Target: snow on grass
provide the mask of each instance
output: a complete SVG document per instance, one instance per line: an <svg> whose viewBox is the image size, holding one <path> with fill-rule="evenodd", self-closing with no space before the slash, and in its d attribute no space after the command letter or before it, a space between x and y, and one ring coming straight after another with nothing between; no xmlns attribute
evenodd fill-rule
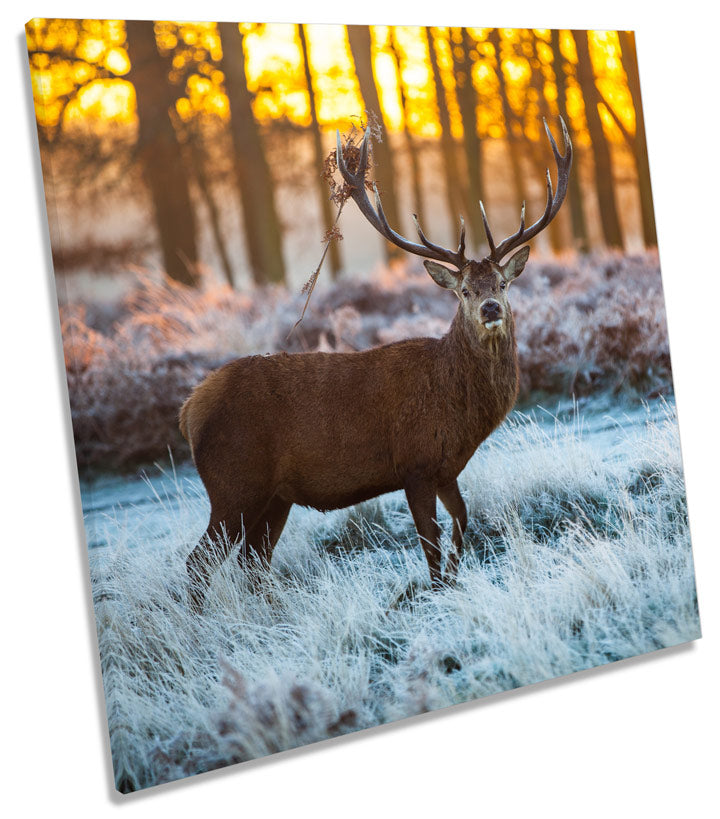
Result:
<svg viewBox="0 0 720 819"><path fill-rule="evenodd" d="M193 616L185 602L185 559L206 524L207 504L194 482L178 478L172 502L159 493L153 507L131 528L108 524L107 547L90 549L92 581L117 788L133 790L691 640L700 635L681 465L674 413L668 407L647 417L639 433L624 435L621 417L610 448L599 433L586 434L579 412L549 424L543 417L516 416L481 447L459 480L471 515L457 586L433 594L426 589L427 570L406 505L398 492L350 509L327 514L295 508L259 591L252 589L234 554L215 574L203 615ZM160 536L153 520L164 515L170 528ZM443 510L439 517L448 538L450 520Z"/></svg>

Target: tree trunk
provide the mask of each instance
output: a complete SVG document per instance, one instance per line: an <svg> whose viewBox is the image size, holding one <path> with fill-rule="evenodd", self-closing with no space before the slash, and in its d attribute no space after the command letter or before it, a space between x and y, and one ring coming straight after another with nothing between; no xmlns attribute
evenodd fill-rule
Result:
<svg viewBox="0 0 720 819"><path fill-rule="evenodd" d="M604 237L606 245L613 248L623 248L623 242L615 196L612 164L609 145L603 129L598 107L601 100L596 86L589 48L589 32L576 30L573 34L575 40L578 58L578 79L584 98L586 115L594 159L596 188Z"/></svg>
<svg viewBox="0 0 720 819"><path fill-rule="evenodd" d="M305 27L303 24L298 24L298 30L302 51L305 76L309 97L309 103L314 151L314 158L313 175L316 180L321 207L322 222L324 230L330 230L335 220L329 194L329 190L322 178L322 170L325 158L323 149L321 132L317 115L317 105L312 80ZM328 252L331 277L335 280L341 268L338 240L332 240Z"/></svg>
<svg viewBox="0 0 720 819"><path fill-rule="evenodd" d="M422 192L422 166L419 147L408 125L409 108L402 78L402 67L400 55L397 45L395 29L393 27L391 46L398 72L398 84L403 112L404 132L408 156L410 160L414 207L414 212L420 224L425 226Z"/></svg>
<svg viewBox="0 0 720 819"><path fill-rule="evenodd" d="M168 81L168 62L158 53L153 21L127 21L126 30L131 69L127 78L135 87L137 112L139 121L137 151L144 179L150 193L161 246L165 271L174 280L192 286L197 285L196 266L198 259L196 240L196 223L180 148L170 115L176 96Z"/></svg>
<svg viewBox="0 0 720 819"><path fill-rule="evenodd" d="M282 250L282 235L274 199L274 184L265 154L260 133L252 111L252 99L246 80L243 38L237 23L218 23L218 29L222 43L222 69L225 75L225 86L229 101L231 134L233 143L236 178L241 200L244 232L253 280L258 284L281 283L285 281L285 268Z"/></svg>
<svg viewBox="0 0 720 819"><path fill-rule="evenodd" d="M487 39L493 46L496 58L496 72L498 79L503 116L506 130L506 136L510 157L513 181L518 202L523 202L528 200L523 173L521 157L514 125L518 121L510 105L507 93L507 86L502 68L502 62L500 34L498 29L492 29Z"/></svg>
<svg viewBox="0 0 720 819"><path fill-rule="evenodd" d="M636 128L634 140L631 145L637 169L640 198L644 242L647 247L657 246L657 236L646 137L639 73L634 33L630 31L619 32L623 63L627 74L629 88L635 113Z"/></svg>
<svg viewBox="0 0 720 819"><path fill-rule="evenodd" d="M430 27L426 27L429 53L436 93L438 113L441 130L441 146L445 176L445 183L449 213L453 225L463 211L463 182L458 169L455 140L452 133L446 94L438 63L435 42ZM465 208L465 213L470 212Z"/></svg>
<svg viewBox="0 0 720 819"><path fill-rule="evenodd" d="M545 78L542 72L542 65L537 48L537 38L532 30L529 34L531 40L532 50L530 83L537 95L537 103L540 114L550 126L552 120L550 109L544 93ZM562 221L565 217L563 208L556 218L552 220L547 229L547 234L553 251L557 253L563 249L564 245L562 234ZM548 165L546 150L549 148L544 132L544 128L541 128L540 142L532 144L532 150L535 156L535 166L542 179Z"/></svg>
<svg viewBox="0 0 720 819"><path fill-rule="evenodd" d="M205 166L206 161L201 130L198 122L194 119L187 132L187 146L189 150L198 188L207 208L211 229L217 250L220 256L221 265L227 282L232 289L234 285L234 276L220 222L220 213Z"/></svg>
<svg viewBox="0 0 720 819"><path fill-rule="evenodd" d="M383 119L382 111L372 69L371 33L368 26L347 25L349 44L366 110L379 117L384 126L384 138L382 142L376 140L373 144L373 152L374 174L378 189L382 197L382 205L389 224L394 230L400 230L394 181L395 177L388 131ZM393 244L384 243L386 259L401 258L403 252Z"/></svg>
<svg viewBox="0 0 720 819"><path fill-rule="evenodd" d="M476 249L486 241L478 202L483 199L483 190L481 148L478 132L476 108L477 108L477 97L472 78L472 62L470 53L473 46L468 33L465 29L456 29L458 43L454 37L452 50L455 67L456 90L463 126L463 143L467 167L467 180L469 199L469 224L471 240Z"/></svg>
<svg viewBox="0 0 720 819"><path fill-rule="evenodd" d="M580 182L578 154L576 150L574 165L570 175L567 198L567 202L570 212L572 232L575 248L582 253L588 252L589 248L586 223L582 203L582 194ZM551 45L553 52L554 72L556 81L558 110L565 122L574 145L576 142L567 108L567 94L566 75L564 69L565 61L560 49L560 30L553 29L551 33L552 38Z"/></svg>

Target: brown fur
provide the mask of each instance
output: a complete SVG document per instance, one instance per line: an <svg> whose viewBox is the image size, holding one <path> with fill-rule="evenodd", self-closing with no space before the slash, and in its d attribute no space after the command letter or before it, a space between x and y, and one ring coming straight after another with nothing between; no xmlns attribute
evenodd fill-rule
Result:
<svg viewBox="0 0 720 819"><path fill-rule="evenodd" d="M225 558L231 545L245 534L246 550L268 563L293 503L325 510L345 507L393 490L404 489L427 559L433 586L441 583L440 530L435 520L437 496L452 515L454 553L448 560L445 577L451 581L456 573L467 516L456 479L480 443L500 424L515 402L518 386L517 355L512 314L506 296L507 284L521 271L527 257L526 247L504 266L486 260L469 263L460 275L435 263L425 264L436 282L455 291L461 303L449 332L441 339L426 338L407 340L362 352L282 354L241 358L212 373L195 389L180 411L180 429L191 445L196 466L210 497L211 515L207 531L188 559L192 605L201 609L212 563ZM486 329L485 318L490 301L502 317L502 327Z"/></svg>

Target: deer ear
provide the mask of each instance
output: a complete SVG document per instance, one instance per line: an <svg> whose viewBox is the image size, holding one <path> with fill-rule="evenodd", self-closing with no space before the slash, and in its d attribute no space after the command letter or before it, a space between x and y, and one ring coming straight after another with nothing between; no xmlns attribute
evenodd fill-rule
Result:
<svg viewBox="0 0 720 819"><path fill-rule="evenodd" d="M529 246L525 246L512 256L508 262L502 266L502 272L505 279L509 282L518 277L522 272L528 259L530 250Z"/></svg>
<svg viewBox="0 0 720 819"><path fill-rule="evenodd" d="M437 285L446 289L454 289L458 284L458 274L445 266L434 261L425 259L423 263L426 269Z"/></svg>

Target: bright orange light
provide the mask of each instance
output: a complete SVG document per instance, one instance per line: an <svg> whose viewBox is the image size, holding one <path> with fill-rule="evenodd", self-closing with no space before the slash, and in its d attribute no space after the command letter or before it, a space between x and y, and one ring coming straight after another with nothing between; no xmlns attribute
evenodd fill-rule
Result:
<svg viewBox="0 0 720 819"><path fill-rule="evenodd" d="M65 52L68 58L59 61L37 52L31 59L37 117L42 126L55 126L61 113L68 125L100 129L105 122L128 123L135 122L135 96L125 76L130 71L123 21L36 20L27 25L28 50ZM410 26L372 26L373 63L384 120L391 131L406 127L419 136L437 138L441 133L436 109L437 99L425 28ZM282 117L303 128L310 124L309 99L297 26L289 24L242 24L248 85L254 96L254 112L259 121ZM173 71L187 82L175 106L182 120L201 112L226 118L229 112L220 68L221 42L215 23L160 22L155 25L159 48L172 57ZM364 108L350 53L345 25L307 25L306 29L308 54L319 123L324 129L345 128L349 122L364 118ZM502 69L511 106L518 113L526 111L528 136L536 139L541 131L532 124L539 114L538 90L533 86L531 63L543 74L541 91L553 110L557 94L549 30L501 29ZM597 31L590 34L590 48L597 84L602 97L629 133L634 133L635 118L616 31ZM503 137L505 130L499 96L498 67L492 44L487 40L490 29L468 29L473 84L478 93L478 123L481 136ZM454 137L461 138L463 128L456 97L452 47L459 50L463 40L455 29L451 44L450 29L434 28L432 36ZM567 107L581 145L585 140L584 100L574 74L577 57L572 33L563 30L560 37L561 51L567 63ZM609 138L622 141L623 136L608 108L601 105L601 113Z"/></svg>
<svg viewBox="0 0 720 819"><path fill-rule="evenodd" d="M96 80L82 89L74 100L68 104L65 116L67 123L85 124L90 119L101 120L105 122L117 122L126 124L134 121L135 115L135 95L133 86L128 81L118 80Z"/></svg>

